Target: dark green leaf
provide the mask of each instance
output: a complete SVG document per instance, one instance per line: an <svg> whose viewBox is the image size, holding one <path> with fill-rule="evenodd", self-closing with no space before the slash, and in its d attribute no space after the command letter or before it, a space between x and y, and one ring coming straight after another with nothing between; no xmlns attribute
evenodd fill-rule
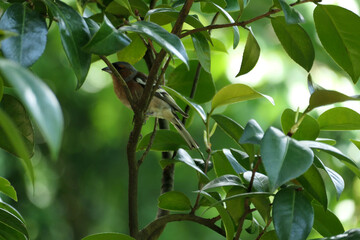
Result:
<svg viewBox="0 0 360 240"><path fill-rule="evenodd" d="M285 0L275 0L278 1L284 13L285 19L287 24L295 24L304 22L304 18L297 10L292 7L289 6L289 4L287 4Z"/></svg>
<svg viewBox="0 0 360 240"><path fill-rule="evenodd" d="M243 133L239 141L242 144L247 144L245 143L252 144L260 144L263 137L264 133L260 125L253 119L251 119L246 125Z"/></svg>
<svg viewBox="0 0 360 240"><path fill-rule="evenodd" d="M235 198L237 199L228 200L226 203L226 209L230 214L232 217L234 222L237 223L238 223L245 211L245 198ZM226 198L230 198L235 195L242 194L247 192L247 190L245 187L241 187L235 186L236 187L232 187L228 192L227 191Z"/></svg>
<svg viewBox="0 0 360 240"><path fill-rule="evenodd" d="M85 21L88 26L90 33L90 34L92 38L95 34L100 28L100 27L97 22L96 22L90 18L84 18Z"/></svg>
<svg viewBox="0 0 360 240"><path fill-rule="evenodd" d="M360 151L360 141L351 139L350 140Z"/></svg>
<svg viewBox="0 0 360 240"><path fill-rule="evenodd" d="M227 3L226 4L226 0L201 0L201 11L205 13L211 13L216 12L219 10L212 4L214 3L222 7L223 8L225 8Z"/></svg>
<svg viewBox="0 0 360 240"><path fill-rule="evenodd" d="M259 239L262 240L278 240L278 238L276 234L275 230L270 230L272 231L265 232L265 234Z"/></svg>
<svg viewBox="0 0 360 240"><path fill-rule="evenodd" d="M235 175L227 174L228 175L223 175L211 181L204 186L203 185L202 191L203 191L215 188L227 186L235 186L244 187L239 177Z"/></svg>
<svg viewBox="0 0 360 240"><path fill-rule="evenodd" d="M191 203L189 199L184 193L176 191L171 191L163 194L158 198L158 207L162 209L174 211L186 211L191 209Z"/></svg>
<svg viewBox="0 0 360 240"><path fill-rule="evenodd" d="M191 91L199 62L193 60L189 62L189 71L184 64L180 65L172 71L168 78L167 86L174 89L180 93L184 96L190 96ZM215 85L211 74L205 71L201 68L196 92L192 101L199 103L203 103L207 102L211 100L215 93ZM204 88L207 91L203 91Z"/></svg>
<svg viewBox="0 0 360 240"><path fill-rule="evenodd" d="M196 54L201 65L204 70L210 73L211 68L210 47L208 42L204 36L200 33L196 33L191 35L195 50Z"/></svg>
<svg viewBox="0 0 360 240"><path fill-rule="evenodd" d="M305 115L305 116L297 130L292 136L292 138L299 140L315 140L318 136L320 132L319 125L317 121L312 117L308 115ZM283 113L281 117L281 121L282 129L285 134L287 134L302 114L301 112L297 113L290 109L286 109Z"/></svg>
<svg viewBox="0 0 360 240"><path fill-rule="evenodd" d="M187 145L185 141L177 132L169 130L158 130L156 133L151 149L155 151L173 151L178 149L182 147L186 147ZM139 150L145 150L149 143L151 138L152 133L149 133L142 138L137 148Z"/></svg>
<svg viewBox="0 0 360 240"><path fill-rule="evenodd" d="M337 107L328 110L321 114L318 119L318 122L321 130L359 130L360 128L360 114L351 109L343 107Z"/></svg>
<svg viewBox="0 0 360 240"><path fill-rule="evenodd" d="M127 235L118 233L112 233L109 232L105 233L101 233L90 235L81 239L82 240L135 240L135 239Z"/></svg>
<svg viewBox="0 0 360 240"><path fill-rule="evenodd" d="M0 202L0 208L4 210L9 212L19 219L25 224L25 221L18 211L13 207L10 205L4 202Z"/></svg>
<svg viewBox="0 0 360 240"><path fill-rule="evenodd" d="M232 154L239 163L246 169L251 169L250 164L250 160L249 155L245 152L241 151L237 149L231 148L230 150ZM248 146L252 146L254 145L250 145Z"/></svg>
<svg viewBox="0 0 360 240"><path fill-rule="evenodd" d="M10 228L26 236L27 237L29 237L27 229L25 225L21 220L11 213L3 209L0 209L0 223L5 225Z"/></svg>
<svg viewBox="0 0 360 240"><path fill-rule="evenodd" d="M335 236L329 237L318 239L315 240L358 240L360 237L360 229L351 229L341 234Z"/></svg>
<svg viewBox="0 0 360 240"><path fill-rule="evenodd" d="M28 238L23 234L7 225L2 222L0 222L0 234L1 240L28 240Z"/></svg>
<svg viewBox="0 0 360 240"><path fill-rule="evenodd" d="M337 194L337 198L338 200L340 196L344 189L345 185L343 178L336 172L333 170L325 166L321 160L317 157L315 155L314 161L314 165L315 163L316 167L323 169L327 174L330 178L336 190Z"/></svg>
<svg viewBox="0 0 360 240"><path fill-rule="evenodd" d="M179 58L183 62L188 66L188 57L185 49L180 39L175 35L165 30L165 29L154 23L145 21L139 21L134 23L129 26L123 26L118 30L125 31L130 31L138 33L150 38L171 54L173 54Z"/></svg>
<svg viewBox="0 0 360 240"><path fill-rule="evenodd" d="M132 16L136 16L135 15L132 10L131 6L128 0L115 0L115 2L127 9Z"/></svg>
<svg viewBox="0 0 360 240"><path fill-rule="evenodd" d="M268 220L269 221L271 214L270 215L272 207L272 206L268 196L255 196L251 198L250 199L251 203L255 206L256 210L260 213L261 216L267 224Z"/></svg>
<svg viewBox="0 0 360 240"><path fill-rule="evenodd" d="M285 21L285 17L276 17L271 19L271 22L275 32L280 42L289 56L297 63L309 72L312 67L315 55L314 48L310 38L304 29L300 25L296 24L288 25Z"/></svg>
<svg viewBox="0 0 360 240"><path fill-rule="evenodd" d="M43 82L28 70L15 63L4 60L0 60L0 74L13 86L14 90L36 123L49 146L53 159L57 156L60 148L63 129L64 128L63 119L61 108L54 94Z"/></svg>
<svg viewBox="0 0 360 240"><path fill-rule="evenodd" d="M354 13L338 6L330 5L317 5L314 11L314 20L317 32L320 40L325 49L340 67L342 67L350 76L355 84L358 80L360 75L360 17Z"/></svg>
<svg viewBox="0 0 360 240"><path fill-rule="evenodd" d="M193 158L183 149L179 149L176 156L176 160L177 160L186 164L194 169L203 175L207 178L206 174L197 166Z"/></svg>
<svg viewBox="0 0 360 240"><path fill-rule="evenodd" d="M317 90L311 95L308 109L309 111L317 107L323 106L340 102L355 100L359 101L360 100L360 96L348 96L336 91L322 89L324 90Z"/></svg>
<svg viewBox="0 0 360 240"><path fill-rule="evenodd" d="M219 151L215 151L212 155L214 167L215 172L217 177L228 174L237 175L237 173L236 171L230 162L223 151L217 150Z"/></svg>
<svg viewBox="0 0 360 240"><path fill-rule="evenodd" d="M30 66L41 56L45 49L47 38L47 28L45 20L37 11L32 11L23 4L15 3L8 8L0 19L0 29L9 31L17 34L18 35L3 40L1 44L2 51L5 57L15 61L26 67Z"/></svg>
<svg viewBox="0 0 360 240"><path fill-rule="evenodd" d="M358 176L360 177L360 172L359 168L355 162L351 159L342 153L341 151L334 147L323 143L312 141L300 141L300 143L303 147L304 146L314 149L321 150L328 153L333 156L337 158L341 161L351 170Z"/></svg>
<svg viewBox="0 0 360 240"><path fill-rule="evenodd" d="M240 10L240 9L239 5L238 0L226 0L226 4L227 2L225 10L229 12L236 12Z"/></svg>
<svg viewBox="0 0 360 240"><path fill-rule="evenodd" d="M203 108L199 105L195 103L194 103L187 98L182 95L176 91L166 86L163 86L163 87L168 93L174 97L178 98L188 105L197 112L205 124L207 116Z"/></svg>
<svg viewBox="0 0 360 240"><path fill-rule="evenodd" d="M231 165L237 174L238 174L242 173L246 171L246 169L242 166L240 164L234 157L232 154L232 152L228 149L223 149L223 152Z"/></svg>
<svg viewBox="0 0 360 240"><path fill-rule="evenodd" d="M302 240L306 239L310 232L312 228L314 220L314 212L310 202L308 200L301 192L294 189L287 188L279 191L275 196L273 204L273 221L276 232L279 240Z"/></svg>
<svg viewBox="0 0 360 240"><path fill-rule="evenodd" d="M79 89L84 82L90 67L91 59L91 54L88 53L82 50L82 48L90 39L90 32L88 27L84 19L72 8L61 1L53 2L50 0L44 0L54 17L58 18L58 24L60 31L61 38L64 49L68 59L73 69L78 80L77 89Z"/></svg>
<svg viewBox="0 0 360 240"><path fill-rule="evenodd" d="M17 196L16 192L14 188L7 179L0 177L0 191L16 201L17 201Z"/></svg>
<svg viewBox="0 0 360 240"><path fill-rule="evenodd" d="M216 108L221 106L239 102L244 101L250 100L262 97L266 98L268 100L274 105L274 103L273 99L269 96L260 93L256 91L250 87L244 84L231 84L224 87L217 92L213 98L212 103L212 108L211 112Z"/></svg>
<svg viewBox="0 0 360 240"><path fill-rule="evenodd" d="M104 20L100 28L91 39L82 49L87 52L99 55L109 55L115 53L129 45L131 41L126 35L118 31L111 23L105 15Z"/></svg>
<svg viewBox="0 0 360 240"><path fill-rule="evenodd" d="M326 190L324 181L318 169L313 164L304 174L297 178L297 179L307 192L322 205L324 209L327 209L327 203L328 205Z"/></svg>
<svg viewBox="0 0 360 240"><path fill-rule="evenodd" d="M140 16L144 17L149 10L148 4L147 4L142 0L128 0L130 4L133 11L134 13L136 9L137 10L138 10Z"/></svg>
<svg viewBox="0 0 360 240"><path fill-rule="evenodd" d="M269 192L269 179L266 175L259 173L256 172L254 177L253 184L253 188L258 192ZM248 171L244 173L243 176L246 181L250 183L253 174L252 171Z"/></svg>
<svg viewBox="0 0 360 240"><path fill-rule="evenodd" d="M126 47L118 52L117 53L118 61L122 61L127 62L134 65L134 64L138 62L143 58L145 54L147 49L143 41L139 35L135 33L129 33L128 36L131 40L131 43Z"/></svg>
<svg viewBox="0 0 360 240"><path fill-rule="evenodd" d="M17 128L17 132L21 135L22 141L25 145L27 150L27 156L29 157L33 156L34 152L34 133L32 125L28 115L23 105L14 97L10 95L5 94L2 101L0 103L0 107L4 112L11 120L16 127ZM17 156L21 157L16 150L17 147L13 145L9 139L4 132L5 129L0 130L0 135L5 137L0 138L0 147Z"/></svg>
<svg viewBox="0 0 360 240"><path fill-rule="evenodd" d="M259 58L260 54L260 47L255 38L250 28L249 31L242 58L242 61L239 73L235 76L237 77L241 75L245 74L251 71L255 66Z"/></svg>
<svg viewBox="0 0 360 240"><path fill-rule="evenodd" d="M340 234L344 232L344 229L340 221L334 213L333 213L328 209L324 210L323 206L317 204L313 202L312 207L313 205L314 213L314 224L313 228L323 236L325 237L329 237L335 235Z"/></svg>
<svg viewBox="0 0 360 240"><path fill-rule="evenodd" d="M0 103L2 101L4 90L4 84L2 79L0 76Z"/></svg>
<svg viewBox="0 0 360 240"><path fill-rule="evenodd" d="M307 170L312 164L314 155L310 148L305 146L299 142L283 134L280 130L271 127L266 131L261 143L261 151L262 161L269 178L270 186L270 190L273 191L283 184L290 180L298 177L307 171Z"/></svg>

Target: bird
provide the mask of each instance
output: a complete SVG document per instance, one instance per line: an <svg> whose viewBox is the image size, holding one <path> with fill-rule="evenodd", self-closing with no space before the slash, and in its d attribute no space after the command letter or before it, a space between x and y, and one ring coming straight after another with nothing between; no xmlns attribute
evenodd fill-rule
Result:
<svg viewBox="0 0 360 240"><path fill-rule="evenodd" d="M179 133L183 138L186 142L190 149L198 149L199 147L197 143L186 129L182 122L180 120L176 113L178 113L187 118L188 114L183 111L177 104L173 98L162 88L159 86L156 90L154 95L152 99L149 104L148 108L146 112L146 116L161 118L169 121ZM125 81L135 101L138 101L141 97L147 81L147 76L143 73L138 71L130 64L126 62L114 62L112 64ZM101 70L111 74L113 80L113 84L115 93L119 99L124 105L130 109L132 109L130 103L127 98L123 87L120 82L113 73L109 67L106 67Z"/></svg>

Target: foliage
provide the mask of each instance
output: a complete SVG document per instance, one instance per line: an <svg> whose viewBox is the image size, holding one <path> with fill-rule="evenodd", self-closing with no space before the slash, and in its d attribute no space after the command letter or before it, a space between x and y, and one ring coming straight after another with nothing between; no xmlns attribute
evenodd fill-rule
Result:
<svg viewBox="0 0 360 240"><path fill-rule="evenodd" d="M127 157L129 172L128 192L129 216L129 235L117 233L101 233L88 236L82 239L158 239L167 223L178 221L197 222L227 239L238 239L246 233L251 235L250 239L306 239L313 228L326 239L358 239L359 229L352 229L344 233L344 228L338 217L329 210L327 191L331 184L335 186L338 199L344 189L344 181L341 175L324 163L321 159L332 156L360 178L360 170L355 161L344 154L338 148L322 142L319 136L324 131L347 131L360 129L360 114L351 109L332 105L352 100L359 101L360 96L349 96L334 90L327 90L313 82L311 75L316 51L312 39L302 25L304 21L311 23L320 40L322 47L350 78L355 85L360 78L360 17L349 10L315 0L301 0L290 4L284 0L274 0L268 11L250 18L243 17L253 10L250 1L237 0L163 1L150 0L78 1L78 10L61 1L44 0L24 1L8 1L1 4L0 32L2 56L0 60L0 147L21 159L32 183L36 181L31 160L35 150L34 129L38 130L47 144L52 158L56 159L59 153L64 129L64 119L60 104L52 90L28 68L38 61L44 52L48 29L54 24L58 26L64 51L77 79L77 90L83 86L92 63L102 59L116 74L119 81L124 81L108 60L115 53L119 59L135 64L144 60L148 68L149 74L144 93L139 103L130 101L134 115L132 130L128 140ZM258 99L267 100L275 105L273 98L245 84L214 83L211 64L212 52L223 51L222 42L212 36L212 30L230 28L232 32L232 48L237 48L241 42L240 27L247 33L242 60L237 76L241 76L253 70L261 56L260 44L250 25L262 19L270 23L281 45L288 56L308 73L307 81L310 95L308 106L302 110L284 109L281 118L282 130L272 126L264 130L256 120L250 118L244 127L236 120L220 112L228 105ZM183 164L191 168L198 181L195 202L184 192L165 189L158 199L158 217L143 228L139 228L138 209L139 171L149 151L173 151L173 157L165 157L161 161L164 176L170 174L175 164ZM164 76L168 79L163 89L185 104L192 118L200 118L204 138L203 147L194 151L184 150L186 144L176 132L165 128L146 135L140 141L141 131L146 118L144 114L158 84L162 83ZM29 239L29 233L24 220L14 208L7 204L0 203L0 239ZM214 133L220 129L236 144L221 148L214 144ZM7 179L0 177L0 192L17 201L17 193ZM314 4L313 20L304 17L296 7L304 4ZM311 116L311 110L328 105L332 106L318 117ZM162 184L172 186L174 180L171 176ZM202 212L214 211L215 215L208 218ZM205 18L211 19L211 24L205 24ZM225 23L218 23L220 16ZM142 151L141 158L135 153ZM358 140L351 140L358 146Z"/></svg>

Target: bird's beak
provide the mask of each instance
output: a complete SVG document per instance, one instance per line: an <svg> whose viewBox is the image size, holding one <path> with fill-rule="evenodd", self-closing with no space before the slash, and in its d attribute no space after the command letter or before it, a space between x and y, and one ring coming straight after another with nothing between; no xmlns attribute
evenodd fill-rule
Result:
<svg viewBox="0 0 360 240"><path fill-rule="evenodd" d="M104 71L111 74L112 72L109 67L106 67L102 69Z"/></svg>

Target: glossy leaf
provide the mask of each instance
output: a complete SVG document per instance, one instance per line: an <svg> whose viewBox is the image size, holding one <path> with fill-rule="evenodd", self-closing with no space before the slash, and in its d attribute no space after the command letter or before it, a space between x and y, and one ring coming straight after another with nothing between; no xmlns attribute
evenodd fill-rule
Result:
<svg viewBox="0 0 360 240"><path fill-rule="evenodd" d="M253 184L253 188L258 192L269 192L269 179L266 175L256 172L254 177ZM244 173L243 176L246 181L250 183L251 179L253 174L252 171L248 171Z"/></svg>
<svg viewBox="0 0 360 240"><path fill-rule="evenodd" d="M7 179L0 177L0 192L1 192L8 196L14 200L17 201L17 196L16 192L14 188Z"/></svg>
<svg viewBox="0 0 360 240"><path fill-rule="evenodd" d="M291 25L287 24L284 17L276 17L271 19L271 22L275 32L281 44L289 56L297 63L301 66L307 71L309 72L312 67L315 55L314 48L310 38L304 29L300 25L296 24Z"/></svg>
<svg viewBox="0 0 360 240"><path fill-rule="evenodd" d="M280 6L284 13L285 19L287 24L295 24L304 22L304 17L295 9L288 4L287 4L285 0L275 0L278 1Z"/></svg>
<svg viewBox="0 0 360 240"><path fill-rule="evenodd" d="M4 30L0 29L0 41L2 41L7 38L17 36L18 34L14 32Z"/></svg>
<svg viewBox="0 0 360 240"><path fill-rule="evenodd" d="M3 97L4 91L4 84L2 79L0 76L0 102L1 102Z"/></svg>
<svg viewBox="0 0 360 240"><path fill-rule="evenodd" d="M316 138L317 143L318 142L320 142L330 145L334 145L336 144L336 140L327 138Z"/></svg>
<svg viewBox="0 0 360 240"><path fill-rule="evenodd" d="M298 128L296 132L292 136L292 138L299 140L315 140L318 136L320 132L319 125L317 121L312 117L306 114L304 118ZM299 119L302 113L297 113L294 111L290 109L286 109L283 113L281 117L281 121L282 129L285 134L287 134L296 122L298 117Z"/></svg>
<svg viewBox="0 0 360 240"><path fill-rule="evenodd" d="M23 234L7 225L2 222L0 222L0 236L2 237L1 240L28 240L28 238Z"/></svg>
<svg viewBox="0 0 360 240"><path fill-rule="evenodd" d="M343 192L345 185L345 183L342 177L338 173L331 169L325 166L321 160L317 157L314 158L314 163L316 166L317 167L323 169L329 177L335 188L337 193L337 199L339 199L342 192Z"/></svg>
<svg viewBox="0 0 360 240"><path fill-rule="evenodd" d="M250 163L250 159L249 155L245 152L241 151L237 149L231 148L230 150L232 154L235 158L244 168L248 170L251 169ZM250 145L248 146L252 146L254 145ZM251 160L253 160L252 158Z"/></svg>
<svg viewBox="0 0 360 240"><path fill-rule="evenodd" d="M260 214L263 219L266 223L268 222L271 216L271 212L272 206L268 196L255 196L251 198L250 199L251 203L255 206L256 209Z"/></svg>
<svg viewBox="0 0 360 240"><path fill-rule="evenodd" d="M85 80L90 67L91 59L91 54L84 51L82 48L90 39L90 32L88 27L84 19L72 8L64 3L60 1L54 2L50 0L44 0L46 4L50 10L53 16L57 18L62 42L65 52L78 80L77 89L79 89Z"/></svg>
<svg viewBox="0 0 360 240"><path fill-rule="evenodd" d="M3 209L0 209L0 223L20 233L28 238L29 237L27 229L24 223L18 218L14 215L7 211Z"/></svg>
<svg viewBox="0 0 360 240"><path fill-rule="evenodd" d="M333 156L337 158L342 162L351 170L358 176L360 177L360 172L359 168L355 162L351 159L342 153L341 151L334 147L323 143L312 141L300 141L301 145L304 146L314 149L320 150L328 153Z"/></svg>
<svg viewBox="0 0 360 240"><path fill-rule="evenodd" d="M129 26L124 26L118 29L124 31L129 31L138 33L150 38L171 54L172 54L179 58L182 62L188 66L188 57L185 49L180 39L175 35L166 31L165 29L154 23L149 22L145 21L139 21L134 23Z"/></svg>
<svg viewBox="0 0 360 240"><path fill-rule="evenodd" d="M201 0L201 11L205 13L210 13L217 12L218 10L214 5L213 3L218 4L216 5L223 7L221 8L225 8L227 4L226 0Z"/></svg>
<svg viewBox="0 0 360 240"><path fill-rule="evenodd" d="M163 194L159 196L158 201L158 207L162 209L173 211L186 211L191 209L191 203L189 199L184 193L176 191L171 191Z"/></svg>
<svg viewBox="0 0 360 240"><path fill-rule="evenodd" d="M135 239L127 235L118 233L112 233L108 232L106 233L99 233L91 235L88 236L81 239L82 240L135 240Z"/></svg>
<svg viewBox="0 0 360 240"><path fill-rule="evenodd" d="M252 32L250 28L248 35L243 54L242 59L241 66L239 72L236 76L237 77L241 75L243 75L251 71L255 66L259 58L260 54L260 47Z"/></svg>
<svg viewBox="0 0 360 240"><path fill-rule="evenodd" d="M262 161L269 178L270 190L272 192L280 186L290 180L298 177L307 171L312 164L314 155L310 148L305 146L299 142L283 134L280 130L270 127L265 133L261 143L261 151Z"/></svg>
<svg viewBox="0 0 360 240"><path fill-rule="evenodd" d="M274 102L273 99L269 96L260 93L256 91L250 87L244 84L231 84L224 87L217 92L213 98L212 103L212 108L211 112L216 108L221 106L239 102L244 101L250 100L263 97L270 101L274 106Z"/></svg>
<svg viewBox="0 0 360 240"><path fill-rule="evenodd" d="M308 200L302 193L303 192L287 188L279 191L275 196L273 203L273 221L276 233L279 239L280 240L301 240L306 239L310 232L312 228L314 220L314 212L310 202Z"/></svg>
<svg viewBox="0 0 360 240"><path fill-rule="evenodd" d="M0 29L9 31L17 34L17 35L6 39L1 42L2 51L5 57L17 62L23 66L26 67L30 66L38 60L38 59L43 53L45 49L47 38L47 28L45 20L37 11L32 11L23 4L19 3L14 3L4 13L0 20Z"/></svg>
<svg viewBox="0 0 360 240"><path fill-rule="evenodd" d="M84 18L85 21L88 26L91 38L92 37L95 35L95 34L100 28L99 24L90 18Z"/></svg>
<svg viewBox="0 0 360 240"><path fill-rule="evenodd" d="M190 71L183 63L176 68L169 74L167 86L174 89L180 93L184 96L190 96L191 91L195 77L197 67L199 62L193 60L189 62ZM194 97L192 101L196 103L203 103L207 102L211 100L215 93L215 85L211 74L205 71L201 67L199 76L198 83ZM206 91L201 91L201 89L206 89Z"/></svg>
<svg viewBox="0 0 360 240"><path fill-rule="evenodd" d="M185 141L177 132L169 130L158 130L156 133L151 149L155 151L173 151L178 149L182 147L186 147L187 145ZM137 148L139 150L145 150L149 143L151 138L152 133L149 133L142 138Z"/></svg>
<svg viewBox="0 0 360 240"><path fill-rule="evenodd" d="M17 95L28 111L37 125L49 146L51 155L54 159L57 156L60 149L62 134L64 126L61 108L53 92L38 78L28 70L23 68L15 63L4 60L0 60L0 71L2 75L13 88Z"/></svg>
<svg viewBox="0 0 360 240"><path fill-rule="evenodd" d="M245 198L235 198L237 199L232 199L228 201L226 201L226 210L229 212L235 223L238 223L245 211ZM244 187L232 187L228 192L227 191L226 198L229 198L235 195L236 195L248 192L246 191L248 190Z"/></svg>
<svg viewBox="0 0 360 240"><path fill-rule="evenodd" d="M229 174L236 175L238 174L234 167L229 161L229 160L223 151L218 150L213 153L212 156L214 167L215 172L218 177L220 176ZM230 157L231 161L236 160L231 158Z"/></svg>
<svg viewBox="0 0 360 240"><path fill-rule="evenodd" d="M137 10L139 11L139 15L143 17L144 17L149 10L148 4L143 1L145 0L128 0L130 4L133 11L133 13L136 9Z"/></svg>
<svg viewBox="0 0 360 240"><path fill-rule="evenodd" d="M338 6L330 5L317 5L314 11L314 20L317 32L320 40L325 49L338 65L344 69L350 76L355 84L360 76L360 17L354 13Z"/></svg>
<svg viewBox="0 0 360 240"><path fill-rule="evenodd" d="M329 237L335 235L340 234L344 232L344 228L342 224L335 214L333 213L328 209L324 210L323 206L317 204L313 202L312 207L313 205L314 213L314 224L313 228L323 236L325 237Z"/></svg>
<svg viewBox="0 0 360 240"><path fill-rule="evenodd" d="M135 33L130 33L126 35L131 39L131 43L129 45L117 52L117 60L127 62L133 65L138 62L143 58L145 54L147 49L143 41L139 35Z"/></svg>
<svg viewBox="0 0 360 240"><path fill-rule="evenodd" d="M187 98L182 95L176 91L171 88L170 88L166 86L162 86L168 93L174 97L178 98L188 105L193 109L194 109L196 113L200 116L204 123L206 122L206 118L207 118L206 114L203 108L198 104L194 103Z"/></svg>
<svg viewBox="0 0 360 240"><path fill-rule="evenodd" d="M193 158L183 149L179 149L178 151L175 159L186 164L187 165L191 167L200 173L207 178L206 174L197 166Z"/></svg>
<svg viewBox="0 0 360 240"><path fill-rule="evenodd" d="M328 203L325 185L324 181L318 169L313 165L304 173L304 174L297 178L297 179L307 192L322 205L324 209L327 209Z"/></svg>
<svg viewBox="0 0 360 240"><path fill-rule="evenodd" d="M323 106L327 105L346 101L355 100L359 101L360 100L360 96L348 96L336 91L330 90L316 90L310 97L309 105L308 109L311 110L317 107Z"/></svg>
<svg viewBox="0 0 360 240"><path fill-rule="evenodd" d="M265 234L259 239L264 240L278 240L278 238L276 234L275 230L270 230L272 231L265 232Z"/></svg>
<svg viewBox="0 0 360 240"><path fill-rule="evenodd" d="M206 38L200 33L196 33L191 35L195 50L197 56L200 63L202 67L205 71L210 73L211 68L211 64L210 47L208 42Z"/></svg>
<svg viewBox="0 0 360 240"><path fill-rule="evenodd" d="M318 239L315 240L358 240L360 237L360 229L351 229L347 231L338 235L324 238Z"/></svg>
<svg viewBox="0 0 360 240"><path fill-rule="evenodd" d="M115 0L115 2L127 9L132 16L136 16L135 15L132 10L131 6L128 0Z"/></svg>
<svg viewBox="0 0 360 240"><path fill-rule="evenodd" d="M115 53L129 45L131 41L127 36L116 29L104 14L104 20L99 29L86 45L82 48L87 52L99 55L109 55Z"/></svg>
<svg viewBox="0 0 360 240"><path fill-rule="evenodd" d="M26 111L23 105L14 97L10 95L5 94L1 102L0 103L0 107L4 112L10 118L12 122L16 127L16 131L20 134L22 141L26 148L26 155L29 157L33 156L34 152L34 132L32 124ZM20 157L22 156L16 151L17 147L14 145L12 143L4 132L9 130L2 129L0 131L0 135L3 136L0 140L0 147L17 156Z"/></svg>
<svg viewBox="0 0 360 240"><path fill-rule="evenodd" d="M215 188L229 186L236 186L243 187L242 183L239 177L235 175L227 174L228 175L223 175L217 178L216 178L205 185L201 190L203 191Z"/></svg>
<svg viewBox="0 0 360 240"><path fill-rule="evenodd" d="M244 167L240 165L240 163L236 160L232 154L232 152L228 149L223 149L223 152L231 165L237 174L243 173L247 170Z"/></svg>
<svg viewBox="0 0 360 240"><path fill-rule="evenodd" d="M16 217L25 224L25 221L21 215L15 208L8 204L4 202L0 202L0 209L2 209L10 213Z"/></svg>
<svg viewBox="0 0 360 240"><path fill-rule="evenodd" d="M245 143L252 144L260 144L263 137L264 133L260 125L253 119L251 119L246 125L243 133L241 137L239 142L242 144L247 144Z"/></svg>
<svg viewBox="0 0 360 240"><path fill-rule="evenodd" d="M337 108L332 108L326 111L319 116L318 121L321 130L359 130L360 128L360 114L351 109L343 107L335 107Z"/></svg>

